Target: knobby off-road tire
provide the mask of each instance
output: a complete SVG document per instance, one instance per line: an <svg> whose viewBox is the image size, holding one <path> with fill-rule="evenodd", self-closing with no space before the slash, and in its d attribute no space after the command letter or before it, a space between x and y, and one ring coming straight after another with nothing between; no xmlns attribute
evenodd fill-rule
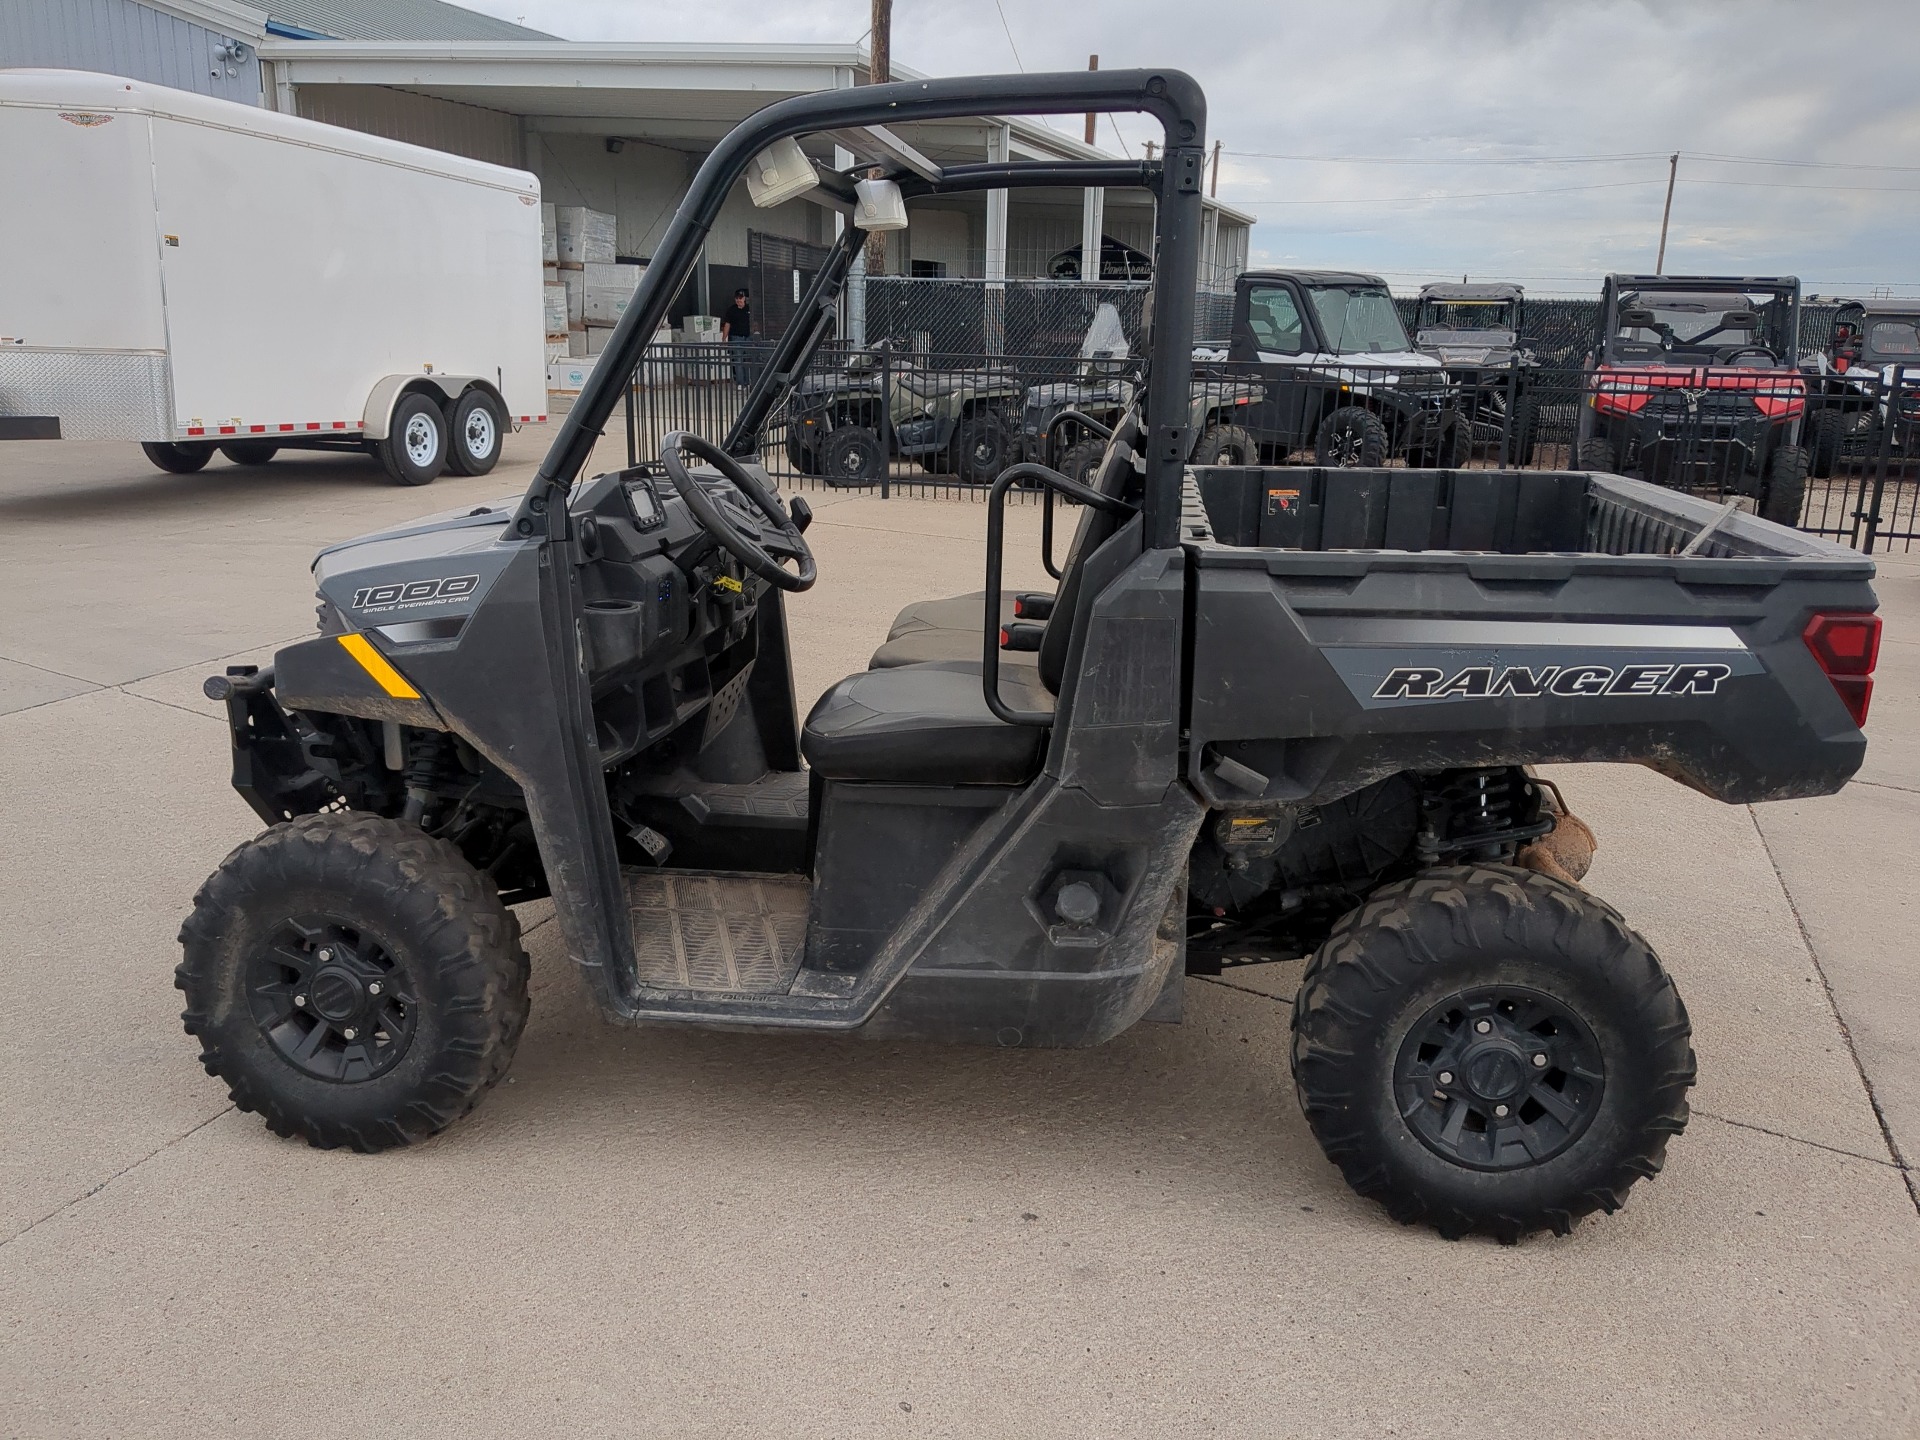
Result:
<svg viewBox="0 0 1920 1440"><path fill-rule="evenodd" d="M274 1134L303 1137L315 1147L377 1151L427 1138L463 1116L506 1071L528 1017L528 966L516 921L493 888L451 845L399 822L375 816L336 813L306 816L273 828L232 852L200 890L179 936L185 953L174 979L186 996L185 1029L201 1041L204 1068L225 1080L237 1108L260 1113Z"/></svg>
<svg viewBox="0 0 1920 1440"><path fill-rule="evenodd" d="M1621 473L1619 459L1609 441L1598 438L1590 438L1578 444L1575 469L1613 474Z"/></svg>
<svg viewBox="0 0 1920 1440"><path fill-rule="evenodd" d="M1807 422L1810 451L1810 474L1816 478L1829 478L1839 466L1847 427L1847 416L1839 410L1823 409L1812 413Z"/></svg>
<svg viewBox="0 0 1920 1440"><path fill-rule="evenodd" d="M1380 890L1340 921L1308 966L1293 1013L1292 1066L1298 1097L1317 1141L1357 1193L1380 1202L1402 1224L1428 1223L1450 1240L1479 1230L1509 1244L1541 1228L1564 1234L1593 1210L1615 1211L1634 1182L1659 1173L1669 1137L1684 1130L1695 1069L1687 1012L1652 950L1610 907L1575 886L1526 870L1484 865L1438 868Z"/></svg>
<svg viewBox="0 0 1920 1440"><path fill-rule="evenodd" d="M1769 462L1766 481L1758 509L1762 518L1790 527L1798 527L1804 506L1810 462L1808 452L1799 446L1781 445L1776 448Z"/></svg>
<svg viewBox="0 0 1920 1440"><path fill-rule="evenodd" d="M820 476L828 485L836 487L860 487L878 483L886 466L886 457L879 433L869 428L857 426L843 426L830 431L820 449Z"/></svg>
<svg viewBox="0 0 1920 1440"><path fill-rule="evenodd" d="M1106 452L1107 442L1097 437L1090 437L1081 440L1067 448L1059 457L1058 470L1067 478L1090 485Z"/></svg>
<svg viewBox="0 0 1920 1440"><path fill-rule="evenodd" d="M1389 441L1384 425L1376 415L1362 406L1347 406L1335 410L1326 417L1316 434L1315 465L1322 466L1376 468L1386 464L1389 451Z"/></svg>
<svg viewBox="0 0 1920 1440"><path fill-rule="evenodd" d="M1258 464L1258 448L1250 432L1243 427L1229 424L1216 424L1204 429L1194 449L1191 463L1195 465L1230 466L1245 466Z"/></svg>

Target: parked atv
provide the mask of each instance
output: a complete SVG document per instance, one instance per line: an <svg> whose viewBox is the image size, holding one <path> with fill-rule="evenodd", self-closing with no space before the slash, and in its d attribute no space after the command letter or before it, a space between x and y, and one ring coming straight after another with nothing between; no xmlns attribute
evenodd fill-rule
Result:
<svg viewBox="0 0 1920 1440"><path fill-rule="evenodd" d="M1906 459L1920 452L1920 300L1846 301L1835 314L1827 346L1806 368L1808 388L1807 444L1813 476L1827 478L1844 462L1862 460L1885 451Z"/></svg>
<svg viewBox="0 0 1920 1440"><path fill-rule="evenodd" d="M1246 409L1242 423L1264 463L1300 463L1342 467L1379 466L1401 457L1411 466L1449 467L1465 462L1471 439L1458 414L1455 392L1437 359L1419 352L1408 337L1384 281L1377 276L1330 271L1252 271L1237 276L1229 350L1208 360L1229 362L1221 375L1260 384L1264 394Z"/></svg>
<svg viewBox="0 0 1920 1440"><path fill-rule="evenodd" d="M1576 459L1583 468L1636 475L1673 488L1750 496L1764 517L1788 525L1799 523L1810 459L1800 440L1807 386L1794 361L1801 293L1797 279L1635 276L1615 274L1603 283L1597 339L1586 366L1587 403L1579 412Z"/></svg>
<svg viewBox="0 0 1920 1440"><path fill-rule="evenodd" d="M787 454L796 472L839 486L862 486L877 483L891 457L913 460L929 472L951 474L968 483L989 484L1011 463L1016 442L1014 428L1021 389L1013 370L974 364L949 369L930 365L885 342L849 356L843 368L810 373L793 391L788 417Z"/></svg>
<svg viewBox="0 0 1920 1440"><path fill-rule="evenodd" d="M1020 459L1049 466L1072 479L1084 481L1097 467L1106 450L1108 439L1138 392L1138 365L1128 360L1129 348L1116 307L1102 302L1083 342L1077 375L1071 380L1047 382L1029 387L1023 397L1020 432ZM1197 377L1192 386L1188 427L1192 464L1244 465L1258 462L1257 445L1240 420L1262 393L1257 385Z"/></svg>
<svg viewBox="0 0 1920 1440"><path fill-rule="evenodd" d="M1205 98L1179 71L1138 70L924 80L807 94L760 108L709 155L527 493L326 548L312 567L323 600L320 633L207 682L228 716L234 785L268 828L225 858L194 899L176 975L202 1064L277 1133L370 1152L423 1140L466 1114L505 1073L529 1018L528 961L510 905L550 895L557 945L616 1023L897 1036L1008 1047L1098 1045L1141 1021L1178 1022L1187 972L1223 964L1222 944L1312 952L1291 1012L1291 1077L1313 1134L1352 1186L1401 1221L1513 1240L1619 1206L1685 1126L1695 1065L1686 1010L1650 945L1580 880L1588 845L1529 761L1641 762L1731 803L1831 793L1859 769L1879 631L1867 557L1634 479L1579 473L1188 466L1192 330L1200 247ZM1085 485L1038 464L1012 465L987 494L983 590L911 605L893 624L921 656L877 655L802 711L786 612L817 579L803 499L782 500L752 458L820 342L865 235L847 223L724 438L667 434L657 460L591 478L582 473L647 343L700 258L707 222L769 146L824 131L855 165L812 177L849 215L906 213L906 199L1061 186L1144 186L1156 197L1156 306L1146 377ZM1163 127L1165 160L896 165L897 139L861 130L977 115L1145 112ZM1028 482L1079 504L1056 592L1002 597L1007 495ZM1250 1054L1246 1085L1262 1088L1269 1058Z"/></svg>
<svg viewBox="0 0 1920 1440"><path fill-rule="evenodd" d="M1476 445L1507 442L1505 463L1524 466L1532 462L1538 427L1540 397L1534 391L1540 362L1522 338L1525 312L1523 288L1512 283L1430 283L1420 290L1414 339L1418 350L1438 360L1456 389L1463 427Z"/></svg>

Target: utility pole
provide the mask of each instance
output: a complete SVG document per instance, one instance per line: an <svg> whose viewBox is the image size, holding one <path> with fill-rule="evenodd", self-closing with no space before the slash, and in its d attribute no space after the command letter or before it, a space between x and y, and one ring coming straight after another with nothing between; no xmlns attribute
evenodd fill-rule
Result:
<svg viewBox="0 0 1920 1440"><path fill-rule="evenodd" d="M1677 152L1670 156L1670 167L1657 256L1655 274L1660 275L1664 274L1664 257L1667 244L1669 223L1677 173L1677 163L1680 156Z"/></svg>
<svg viewBox="0 0 1920 1440"><path fill-rule="evenodd" d="M884 84L890 80L890 51L892 0L871 0L869 43L869 84ZM882 231L868 234L865 244L866 272L881 276L886 273L887 251L887 236Z"/></svg>
<svg viewBox="0 0 1920 1440"><path fill-rule="evenodd" d="M1095 144L1096 132L1096 112L1087 112L1085 116L1085 125L1084 136L1085 144L1091 147ZM1099 70L1099 57L1096 53L1089 56L1088 68L1090 72Z"/></svg>
<svg viewBox="0 0 1920 1440"><path fill-rule="evenodd" d="M1148 163L1152 163L1156 156L1156 142L1150 140L1144 142L1146 159Z"/></svg>
<svg viewBox="0 0 1920 1440"><path fill-rule="evenodd" d="M1209 198L1217 198L1217 188L1222 142L1217 138L1214 143L1211 161L1211 170L1209 188Z"/></svg>

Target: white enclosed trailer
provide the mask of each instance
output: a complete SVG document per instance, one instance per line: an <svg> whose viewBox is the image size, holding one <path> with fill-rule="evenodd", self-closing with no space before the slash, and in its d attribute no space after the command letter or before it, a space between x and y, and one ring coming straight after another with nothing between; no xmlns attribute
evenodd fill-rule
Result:
<svg viewBox="0 0 1920 1440"><path fill-rule="evenodd" d="M523 172L222 100L87 71L0 70L0 435L137 440L163 469L198 470L217 448L239 463L261 463L280 447L367 450L401 483L425 484L445 468L475 474L491 467L507 427L546 417L539 181Z"/></svg>

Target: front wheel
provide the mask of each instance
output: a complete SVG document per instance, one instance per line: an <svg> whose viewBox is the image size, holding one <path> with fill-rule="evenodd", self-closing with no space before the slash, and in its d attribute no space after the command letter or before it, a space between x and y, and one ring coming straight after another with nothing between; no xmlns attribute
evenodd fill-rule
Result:
<svg viewBox="0 0 1920 1440"><path fill-rule="evenodd" d="M493 888L450 844L397 821L358 813L305 815L235 849L202 887L179 936L185 953L174 980L186 996L183 1025L202 1045L202 1065L225 1081L236 1107L261 1114L274 1134L303 1138L316 1147L377 1151L427 1138L467 1113L507 1069L526 1021L528 969L516 922Z"/></svg>
<svg viewBox="0 0 1920 1440"><path fill-rule="evenodd" d="M1089 436L1068 447L1060 456L1056 468L1069 479L1091 485L1104 457L1108 441Z"/></svg>
<svg viewBox="0 0 1920 1440"><path fill-rule="evenodd" d="M1822 409L1809 416L1807 425L1810 441L1810 474L1817 478L1829 478L1839 466L1847 428L1847 417L1843 412L1832 409Z"/></svg>
<svg viewBox="0 0 1920 1440"><path fill-rule="evenodd" d="M1594 437L1580 442L1577 448L1575 469L1613 474L1620 473L1620 460L1610 442L1602 438Z"/></svg>
<svg viewBox="0 0 1920 1440"><path fill-rule="evenodd" d="M160 443L142 442L141 449L151 463L167 473L186 474L198 472L205 467L214 452L214 445L199 443Z"/></svg>
<svg viewBox="0 0 1920 1440"><path fill-rule="evenodd" d="M1214 424L1204 430L1195 446L1191 462L1195 466L1245 466L1258 464L1258 448L1250 432L1243 427L1229 424Z"/></svg>
<svg viewBox="0 0 1920 1440"><path fill-rule="evenodd" d="M1333 410L1321 424L1316 438L1315 463L1321 466L1376 468L1386 464L1389 447L1387 433L1378 416L1361 406L1347 406Z"/></svg>
<svg viewBox="0 0 1920 1440"><path fill-rule="evenodd" d="M1594 1209L1614 1211L1633 1184L1660 1171L1668 1139L1684 1129L1695 1071L1687 1013L1653 951L1613 910L1576 886L1519 868L1486 865L1438 868L1382 889L1338 923L1307 969L1293 1012L1292 1068L1298 1097L1316 1139L1353 1188L1405 1224L1428 1223L1449 1239L1479 1230L1509 1244L1541 1228L1564 1234Z"/></svg>
<svg viewBox="0 0 1920 1440"><path fill-rule="evenodd" d="M842 487L866 486L878 482L885 467L885 455L880 436L872 429L862 426L844 426L831 430L821 448L820 476L831 486Z"/></svg>
<svg viewBox="0 0 1920 1440"><path fill-rule="evenodd" d="M1789 527L1798 527L1804 506L1810 459L1807 450L1795 445L1779 445L1775 450L1768 465L1766 482L1758 509L1762 518Z"/></svg>
<svg viewBox="0 0 1920 1440"><path fill-rule="evenodd" d="M979 411L963 419L955 429L951 457L955 472L965 482L989 486L1009 464L1010 437L1006 425L999 416L990 411Z"/></svg>

